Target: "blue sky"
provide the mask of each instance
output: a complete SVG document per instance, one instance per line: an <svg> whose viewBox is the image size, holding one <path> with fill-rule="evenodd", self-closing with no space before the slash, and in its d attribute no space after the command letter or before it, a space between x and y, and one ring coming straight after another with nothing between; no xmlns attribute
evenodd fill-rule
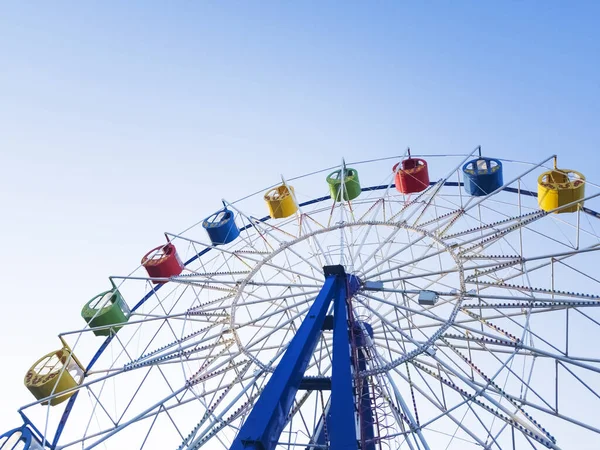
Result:
<svg viewBox="0 0 600 450"><path fill-rule="evenodd" d="M463 153L480 144L489 155L538 161L556 152L562 166L581 170L594 182L600 161L600 77L600 3L547 1L461 2L181 2L49 2L43 3L3 2L0 6L0 130L2 140L1 213L0 234L5 238L2 270L5 322L0 332L5 365L0 380L0 424L18 424L15 408L31 400L21 381L29 365L41 355L59 346L56 333L78 327L80 305L107 287L107 275L131 271L146 251L162 242L161 232L180 230L219 208L221 198L235 199L278 181L281 172L289 177L338 163L343 155L348 161L400 154L406 146L423 153Z"/></svg>

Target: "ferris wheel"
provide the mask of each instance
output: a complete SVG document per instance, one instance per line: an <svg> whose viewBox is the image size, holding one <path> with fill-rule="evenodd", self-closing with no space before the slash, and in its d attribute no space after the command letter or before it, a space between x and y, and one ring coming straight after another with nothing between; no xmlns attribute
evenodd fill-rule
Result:
<svg viewBox="0 0 600 450"><path fill-rule="evenodd" d="M345 164L282 181L237 201L223 200L219 210L180 233L165 232L166 241L147 253L132 274L110 277L107 289L84 304L81 323L59 335L58 349L41 358L26 372L25 385L37 400L19 409L24 425L0 436L0 449L304 449L313 450L598 448L600 429L600 280L597 275L600 245L600 215L595 211L600 190L576 170L560 168L555 156L533 163L483 156L479 148L464 155L411 155Z"/></svg>

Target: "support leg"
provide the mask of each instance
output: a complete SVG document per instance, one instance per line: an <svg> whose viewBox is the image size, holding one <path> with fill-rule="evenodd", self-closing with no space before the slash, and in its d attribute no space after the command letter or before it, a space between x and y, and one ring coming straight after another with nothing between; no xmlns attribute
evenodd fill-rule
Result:
<svg viewBox="0 0 600 450"><path fill-rule="evenodd" d="M322 288L301 325L289 345L286 351L250 414L243 425L229 450L273 450L285 425L287 417L309 361L314 352L329 305L336 291L340 286L340 278L345 283L346 278L334 273L328 275Z"/></svg>

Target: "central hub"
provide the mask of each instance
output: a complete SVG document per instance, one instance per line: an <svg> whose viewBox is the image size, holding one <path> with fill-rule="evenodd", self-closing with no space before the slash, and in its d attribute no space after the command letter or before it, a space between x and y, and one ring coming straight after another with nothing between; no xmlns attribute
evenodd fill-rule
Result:
<svg viewBox="0 0 600 450"><path fill-rule="evenodd" d="M333 275L342 277L346 277L347 283L347 288L348 298L350 298L359 290L361 286L361 282L359 278L355 275L351 274L347 274L343 265L332 265L330 266L324 266L323 270L325 277Z"/></svg>

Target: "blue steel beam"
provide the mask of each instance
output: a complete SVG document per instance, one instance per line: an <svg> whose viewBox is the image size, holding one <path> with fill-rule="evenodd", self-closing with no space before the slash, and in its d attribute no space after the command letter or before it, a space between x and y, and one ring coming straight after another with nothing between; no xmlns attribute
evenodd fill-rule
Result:
<svg viewBox="0 0 600 450"><path fill-rule="evenodd" d="M331 377L310 376L308 377L304 377L301 381L299 388L299 390L304 390L331 391Z"/></svg>
<svg viewBox="0 0 600 450"><path fill-rule="evenodd" d="M376 450L374 438L374 422L373 407L371 399L370 386L366 377L359 383L360 389L359 393L360 399L358 403L359 409L359 416L361 444L363 450ZM372 339L373 331L371 325L365 322L355 322L352 324L353 330L354 344L357 349L357 365L360 372L364 371L367 367L365 355L365 348L367 344L367 333Z"/></svg>
<svg viewBox="0 0 600 450"><path fill-rule="evenodd" d="M329 413L328 426L331 450L357 450L357 443L355 413L355 403L353 387L350 339L350 334L348 324L348 287L352 288L350 280L345 277L336 293L334 300L333 360L332 373L331 407Z"/></svg>
<svg viewBox="0 0 600 450"><path fill-rule="evenodd" d="M331 272L326 270L326 279L322 288L266 386L232 444L230 450L273 450L285 426L287 417L307 366L317 344L328 308L332 299L341 288L345 291L346 280L345 275L341 277L338 271ZM340 265L341 273L345 273Z"/></svg>

